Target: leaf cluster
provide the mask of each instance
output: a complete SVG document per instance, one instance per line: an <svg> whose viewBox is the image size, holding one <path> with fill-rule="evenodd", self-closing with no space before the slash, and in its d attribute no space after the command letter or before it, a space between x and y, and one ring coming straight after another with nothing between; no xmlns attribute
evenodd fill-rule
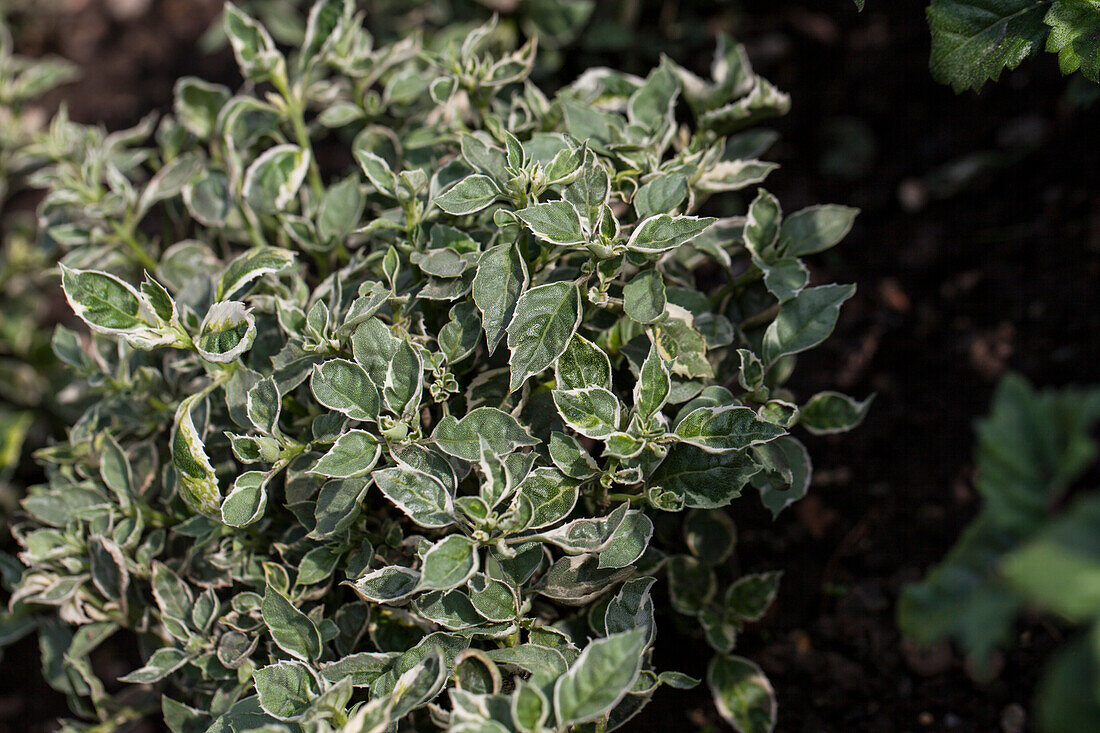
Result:
<svg viewBox="0 0 1100 733"><path fill-rule="evenodd" d="M538 41L502 47L490 23L438 49L411 38L377 43L351 1L321 0L310 11L302 43L288 53L256 19L227 4L224 29L246 83L238 91L190 77L178 81L173 115L110 134L57 117L34 151L51 162L31 179L47 191L39 212L41 240L61 250L60 287L91 335L58 328L53 350L74 372L69 391L85 409L63 441L37 453L49 477L23 500L19 558L2 557L11 610L1 617L4 643L38 631L47 681L70 698L74 731L161 714L171 730L384 731L398 725L464 731L611 730L639 712L659 686L688 687L697 681L652 667L656 581L664 579L674 611L694 619L716 653L707 678L721 714L740 730L770 730L777 714L774 694L757 665L731 654L744 624L762 619L777 591L778 572L736 575L731 559L737 534L725 507L751 489L774 514L806 494L811 462L793 428L832 434L858 425L870 404L828 391L800 403L786 386L798 355L826 339L854 286L812 284L803 258L836 246L852 226L855 209L818 205L788 214L760 184L777 166L759 159L775 138L756 124L787 111L789 98L753 71L742 47L723 38L707 80L666 59L645 78L594 68L550 97L530 81ZM114 634L136 634L146 663L115 683L97 676L89 655ZM750 191L744 216L700 216L711 196Z"/></svg>
<svg viewBox="0 0 1100 733"><path fill-rule="evenodd" d="M1004 69L1016 69L1023 60L1041 50L1057 54L1061 71L1065 76L1079 71L1088 81L1097 82L1100 71L1100 3L1095 0L933 0L926 11L932 38L930 69L936 81L951 85L957 93L969 89L978 90L989 80L997 80Z"/></svg>
<svg viewBox="0 0 1100 733"><path fill-rule="evenodd" d="M43 93L74 78L74 69L67 63L54 58L30 59L14 54L12 38L5 23L0 18L0 311L4 314L0 321L0 494L7 494L7 482L17 466L23 444L35 418L34 408L39 408L46 399L50 380L56 371L50 353L48 333L40 326L48 305L40 294L50 286L45 275L49 265L49 255L35 245L31 212L12 212L9 199L22 187L27 176L43 163L33 152L34 137L47 117L34 103ZM3 496L0 500L7 505L11 497Z"/></svg>
<svg viewBox="0 0 1100 733"><path fill-rule="evenodd" d="M1037 724L1044 733L1065 733L1093 728L1100 719L1100 702L1096 692L1100 679L1100 657L1096 641L1100 632L1100 611L1095 582L1100 575L1100 496L1094 490L1067 495L1095 464L1098 447L1092 433L1100 417L1100 390L1035 391L1021 376L1007 375L998 387L990 415L978 424L976 487L984 502L981 511L949 554L922 582L907 587L899 600L898 617L902 631L922 644L953 638L973 658L975 669L988 675L994 650L1011 644L1016 620L1028 607L1042 609L1083 630L1068 641L1048 664L1037 692Z"/></svg>

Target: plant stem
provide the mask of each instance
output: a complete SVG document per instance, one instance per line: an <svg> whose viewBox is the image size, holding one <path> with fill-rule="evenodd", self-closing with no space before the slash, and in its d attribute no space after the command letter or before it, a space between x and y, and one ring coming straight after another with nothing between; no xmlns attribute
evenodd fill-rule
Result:
<svg viewBox="0 0 1100 733"><path fill-rule="evenodd" d="M132 226L128 215L125 227L116 222L112 222L112 229L121 242L127 247L141 265L151 273L155 273L157 268L157 264L142 247L134 235Z"/></svg>

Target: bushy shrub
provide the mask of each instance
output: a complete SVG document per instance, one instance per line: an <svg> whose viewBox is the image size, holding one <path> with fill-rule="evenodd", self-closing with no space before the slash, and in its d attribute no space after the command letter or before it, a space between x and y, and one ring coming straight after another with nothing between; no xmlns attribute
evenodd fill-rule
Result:
<svg viewBox="0 0 1100 733"><path fill-rule="evenodd" d="M84 719L117 726L160 709L171 730L353 730L559 731L613 729L637 713L661 684L687 688L697 681L652 665L656 578L664 578L674 611L692 617L715 652L708 679L721 715L741 731L771 730L777 701L758 666L731 653L744 624L761 619L777 592L778 571L733 577L734 525L725 507L751 487L774 514L806 494L812 473L808 454L791 429L838 433L859 423L868 405L829 391L800 404L786 387L797 355L826 339L854 285L812 285L801 258L834 247L852 227L854 209L817 205L784 217L776 197L760 189L742 217L698 217L710 196L755 187L777 166L758 160L775 136L755 124L786 111L790 100L752 70L741 46L722 40L708 80L666 60L645 79L597 67L550 97L528 81L537 42L512 50L492 47L490 23L436 54L410 40L376 46L350 2L322 0L311 11L302 47L285 56L261 24L229 5L224 25L246 82L240 92L191 78L179 80L174 115L111 134L56 119L40 146L53 163L34 177L48 191L39 211L41 238L64 249L60 283L91 338L60 327L53 346L77 377L67 391L87 407L63 442L39 452L49 482L32 488L14 533L23 551L3 564L12 598L3 640L38 631L46 678ZM122 629L137 638L145 664L116 682L97 677L89 655Z"/></svg>
<svg viewBox="0 0 1100 733"><path fill-rule="evenodd" d="M42 94L74 77L74 68L62 60L49 58L33 60L14 54L12 36L0 16L0 315L0 486L0 517L8 510L15 494L6 483L17 466L25 437L48 394L51 380L56 373L50 347L48 329L42 327L48 317L49 303L41 294L53 289L46 274L52 263L50 254L35 245L32 211L14 209L11 198L20 191L27 176L44 162L35 152L34 137L48 119L48 114L34 103Z"/></svg>
<svg viewBox="0 0 1100 733"><path fill-rule="evenodd" d="M925 644L948 639L957 641L971 658L973 670L988 677L993 653L1011 644L1018 616L1028 610L1041 609L1085 630L1066 643L1047 667L1038 690L1036 705L1038 728L1046 733L1070 733L1094 729L1100 721L1100 649L1095 642L1100 629L1100 602L1096 582L1100 575L1100 494L1093 490L1067 496L1095 463L1098 448L1092 432L1100 418L1100 390L1037 391L1019 376L1009 375L999 384L990 415L978 424L976 487L983 500L983 508L941 565L933 569L923 582L907 587L897 607L901 629L910 637Z"/></svg>

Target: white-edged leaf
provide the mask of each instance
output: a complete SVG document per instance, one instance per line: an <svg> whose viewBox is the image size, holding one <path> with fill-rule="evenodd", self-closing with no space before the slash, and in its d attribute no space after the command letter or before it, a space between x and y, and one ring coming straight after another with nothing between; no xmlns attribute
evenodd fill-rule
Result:
<svg viewBox="0 0 1100 733"><path fill-rule="evenodd" d="M195 340L196 349L202 358L213 363L230 363L250 349L256 336L256 327L255 320L249 309L241 301L221 301L211 306L200 327L199 333Z"/></svg>
<svg viewBox="0 0 1100 733"><path fill-rule="evenodd" d="M668 214L661 214L645 219L635 227L626 245L629 250L649 254L662 253L677 248L702 233L718 219L712 218L703 218L691 216L672 216Z"/></svg>
<svg viewBox="0 0 1100 733"><path fill-rule="evenodd" d="M510 390L515 392L529 377L541 372L552 365L565 350L580 323L582 311L579 288L572 282L556 282L533 288L523 293L516 305L514 317L508 327L508 345L511 353L510 364L511 371Z"/></svg>
<svg viewBox="0 0 1100 733"><path fill-rule="evenodd" d="M318 402L328 408L342 413L355 420L362 421L374 421L378 419L379 409L379 398L378 391L366 371L357 363L344 359L330 359L313 367L310 383L310 387Z"/></svg>
<svg viewBox="0 0 1100 733"><path fill-rule="evenodd" d="M222 497L214 469L206 453L202 438L193 422L191 411L195 404L202 398L202 394L196 394L182 401L176 410L171 452L176 475L177 488L181 496L195 510L208 517L220 519Z"/></svg>
<svg viewBox="0 0 1100 733"><path fill-rule="evenodd" d="M247 169L242 186L243 196L248 205L257 212L271 214L285 212L296 196L308 172L311 162L310 152L291 144L283 144L271 148L258 157Z"/></svg>
<svg viewBox="0 0 1100 733"><path fill-rule="evenodd" d="M596 719L614 707L630 689L639 673L646 642L646 629L639 628L597 640L588 645L566 673L555 683L553 699L558 726L567 726Z"/></svg>

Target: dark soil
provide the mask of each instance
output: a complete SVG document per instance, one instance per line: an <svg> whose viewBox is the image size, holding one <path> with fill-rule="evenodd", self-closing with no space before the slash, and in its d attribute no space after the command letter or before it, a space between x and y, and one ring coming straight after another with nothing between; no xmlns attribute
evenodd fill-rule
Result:
<svg viewBox="0 0 1100 733"><path fill-rule="evenodd" d="M793 386L802 395L829 388L878 397L866 423L851 435L807 440L817 469L810 496L774 522L750 495L732 508L740 531L737 562L742 571L785 570L780 596L769 618L744 632L739 650L762 664L780 696L780 731L1022 731L1042 660L1057 642L1057 631L1037 624L1025 625L994 682L978 684L949 647L918 653L900 640L893 617L899 590L945 554L978 506L970 481L973 419L985 413L996 379L1009 368L1041 385L1100 383L1100 289L1100 214L1098 112L1068 105L1054 57L1043 54L978 94L957 95L932 80L927 70L928 34L919 0L872 0L860 15L849 0L781 3L745 0L739 11L724 3L682 3L678 16L707 15L707 33L728 29L747 43L757 69L794 97L792 114L775 124L784 137L770 157L784 165L767 183L789 212L822 200L859 206L864 212L844 245L816 261L820 281L857 282L860 293L845 307L835 336L801 362ZM192 45L218 4L204 0L161 0L138 18L108 22L100 1L50 22L25 44L66 54L83 64L86 82L64 91L75 118L121 126L149 109L169 104L173 80L182 73L227 74L225 56L201 57ZM27 730L27 719L51 718L63 710L41 685L27 690L38 664L33 643L5 656L0 730ZM630 731L721 729L703 689L688 693L663 689ZM645 68L660 49L702 70L709 61L710 36L691 37L661 15L665 39L639 45L653 53L610 52L600 63ZM659 618L658 665L702 676L708 652L689 632L673 636L676 619ZM9 712L17 673L23 703ZM641 34L659 27L642 10ZM592 52L575 54L569 67L592 61Z"/></svg>

